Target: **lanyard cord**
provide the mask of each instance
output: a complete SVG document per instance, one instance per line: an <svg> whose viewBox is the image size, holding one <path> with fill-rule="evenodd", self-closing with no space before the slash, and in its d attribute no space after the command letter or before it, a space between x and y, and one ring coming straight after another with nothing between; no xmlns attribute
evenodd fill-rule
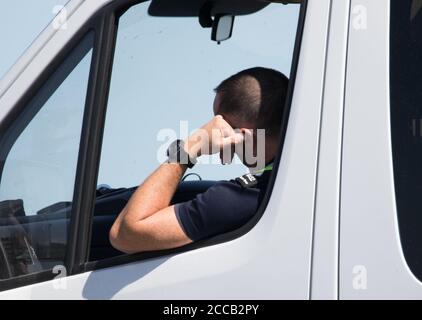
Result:
<svg viewBox="0 0 422 320"><path fill-rule="evenodd" d="M262 169L255 172L259 174L267 171L272 171L273 169L273 164L269 164L271 165L267 165L264 169Z"/></svg>

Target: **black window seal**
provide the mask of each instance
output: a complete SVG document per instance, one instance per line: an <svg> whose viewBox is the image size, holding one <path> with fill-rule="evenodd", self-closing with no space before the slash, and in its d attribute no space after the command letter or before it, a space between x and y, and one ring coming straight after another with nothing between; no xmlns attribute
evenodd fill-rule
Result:
<svg viewBox="0 0 422 320"><path fill-rule="evenodd" d="M70 235L69 240L71 242L68 259L66 265L70 267L70 274L79 273L88 257L90 243L92 218L91 213L93 210L96 188L98 166L95 164L99 163L101 151L101 144L106 111L111 74L111 66L114 51L115 19L113 11L99 15L97 20L98 26L98 36L94 48L92 68L92 77L89 84L89 94L87 98L86 112L84 120L85 121L82 132L82 138L78 164L74 201L75 218L70 228Z"/></svg>
<svg viewBox="0 0 422 320"><path fill-rule="evenodd" d="M233 231L200 241L178 248L151 252L147 252L118 256L102 260L86 262L78 271L83 272L91 271L149 259L163 256L185 252L208 246L230 241L240 237L249 232L258 222L264 213L272 193L274 184L280 161L286 134L295 84L305 20L308 0L303 0L300 6L300 10L293 53L288 93L284 110L279 149L279 153L276 158L274 164L275 169L270 178L266 193L260 206L257 212L251 220L241 227ZM99 162L100 156L99 154L94 157L99 161L85 170L97 176L99 168ZM89 230L85 230L85 240L90 233L92 226L92 219L95 197L92 198ZM145 1L130 1L125 5L120 7L120 12L124 12L132 6ZM85 192L94 192L95 184L91 186L91 190L86 189L90 186L85 184ZM102 80L110 82L111 74L105 76ZM108 61L104 68L112 67L112 62ZM117 13L119 9L113 6L108 7ZM116 40L117 31L117 27L113 36ZM116 14L116 25L120 15ZM104 129L104 122L101 131L101 137ZM105 111L106 107L104 104L101 109ZM87 259L88 255L86 251L84 255ZM97 152L102 151L98 147Z"/></svg>
<svg viewBox="0 0 422 320"><path fill-rule="evenodd" d="M45 270L35 273L33 273L12 278L3 280L1 280L0 285L0 292L3 291L14 289L21 287L26 286L37 283L42 282L53 280L54 278L58 276L58 273L54 273L52 269Z"/></svg>

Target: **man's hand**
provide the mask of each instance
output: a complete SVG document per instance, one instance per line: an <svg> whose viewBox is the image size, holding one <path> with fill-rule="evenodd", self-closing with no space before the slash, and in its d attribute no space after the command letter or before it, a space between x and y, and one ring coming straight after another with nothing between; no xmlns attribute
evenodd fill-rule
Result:
<svg viewBox="0 0 422 320"><path fill-rule="evenodd" d="M220 156L223 161L223 155L230 154L232 158L234 151L234 147L238 144L243 143L244 135L239 131L234 130L229 124L221 115L217 115L209 122L192 134L185 142L185 149L191 158L195 159L200 156L206 154L211 155L220 152Z"/></svg>

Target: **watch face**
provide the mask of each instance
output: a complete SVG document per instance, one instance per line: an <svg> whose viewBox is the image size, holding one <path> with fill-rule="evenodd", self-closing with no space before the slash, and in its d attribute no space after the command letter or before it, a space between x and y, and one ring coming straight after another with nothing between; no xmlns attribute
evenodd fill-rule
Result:
<svg viewBox="0 0 422 320"><path fill-rule="evenodd" d="M174 155L175 155L179 152L180 144L180 140L175 140L177 141L172 142L169 147L167 151L167 156Z"/></svg>
<svg viewBox="0 0 422 320"><path fill-rule="evenodd" d="M189 157L188 152L187 154L183 148L183 141L181 140L176 140L170 145L167 151L167 155L169 159L169 162L179 163L181 164L185 164L190 168L194 167L195 162L192 162Z"/></svg>

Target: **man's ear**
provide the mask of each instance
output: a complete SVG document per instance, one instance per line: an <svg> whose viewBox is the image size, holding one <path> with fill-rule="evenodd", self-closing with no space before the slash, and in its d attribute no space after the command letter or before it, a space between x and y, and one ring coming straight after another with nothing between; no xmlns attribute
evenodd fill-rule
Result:
<svg viewBox="0 0 422 320"><path fill-rule="evenodd" d="M254 133L253 129L245 128L241 128L240 130L244 138L243 143L244 147L248 148L252 146L253 148L254 144Z"/></svg>
<svg viewBox="0 0 422 320"><path fill-rule="evenodd" d="M246 137L244 138L249 137L253 137L253 129L243 128L240 129L241 133Z"/></svg>

